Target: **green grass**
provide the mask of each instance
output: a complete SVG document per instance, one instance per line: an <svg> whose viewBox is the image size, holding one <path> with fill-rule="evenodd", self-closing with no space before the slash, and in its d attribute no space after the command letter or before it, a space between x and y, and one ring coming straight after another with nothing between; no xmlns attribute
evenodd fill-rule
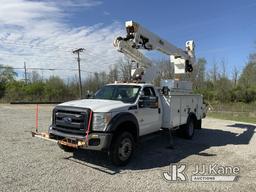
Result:
<svg viewBox="0 0 256 192"><path fill-rule="evenodd" d="M235 103L218 103L210 102L210 106L211 106L213 111L217 111L234 112L252 112L256 113L256 102L250 103L243 103L239 102Z"/></svg>
<svg viewBox="0 0 256 192"><path fill-rule="evenodd" d="M229 120L238 121L243 122L252 123L256 124L256 114L251 112L250 113L248 112L241 113L233 112L208 112L207 115L209 117L220 119Z"/></svg>

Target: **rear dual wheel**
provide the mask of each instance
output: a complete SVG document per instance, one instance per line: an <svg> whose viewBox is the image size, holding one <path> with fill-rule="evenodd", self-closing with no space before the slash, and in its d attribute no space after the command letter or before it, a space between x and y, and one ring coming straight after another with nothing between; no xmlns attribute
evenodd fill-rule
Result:
<svg viewBox="0 0 256 192"><path fill-rule="evenodd" d="M182 126L182 130L183 136L187 139L192 139L194 135L194 131L196 126L196 120L191 116L189 116L186 124Z"/></svg>

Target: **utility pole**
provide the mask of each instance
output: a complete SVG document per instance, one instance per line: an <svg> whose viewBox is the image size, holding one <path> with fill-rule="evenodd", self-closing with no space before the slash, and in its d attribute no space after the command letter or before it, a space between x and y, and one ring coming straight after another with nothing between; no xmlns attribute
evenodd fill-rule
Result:
<svg viewBox="0 0 256 192"><path fill-rule="evenodd" d="M26 85L27 83L27 73L26 62L24 62L24 68L25 80Z"/></svg>
<svg viewBox="0 0 256 192"><path fill-rule="evenodd" d="M75 50L74 49L73 54L77 54L79 56L77 57L78 65L79 79L79 85L80 99L82 99L82 87L81 76L80 61L80 52L82 52L86 49L82 48L80 48Z"/></svg>

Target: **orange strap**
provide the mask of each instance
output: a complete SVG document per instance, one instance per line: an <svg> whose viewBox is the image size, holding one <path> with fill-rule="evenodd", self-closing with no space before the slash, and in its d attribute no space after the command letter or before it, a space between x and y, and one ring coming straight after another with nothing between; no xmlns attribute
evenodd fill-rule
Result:
<svg viewBox="0 0 256 192"><path fill-rule="evenodd" d="M35 124L36 128L36 132L38 132L38 118L39 114L38 116L39 110L39 106L40 105L36 104L36 126Z"/></svg>
<svg viewBox="0 0 256 192"><path fill-rule="evenodd" d="M90 113L88 125L86 133L86 140L88 143L88 136L90 131L92 116L92 111L90 111Z"/></svg>

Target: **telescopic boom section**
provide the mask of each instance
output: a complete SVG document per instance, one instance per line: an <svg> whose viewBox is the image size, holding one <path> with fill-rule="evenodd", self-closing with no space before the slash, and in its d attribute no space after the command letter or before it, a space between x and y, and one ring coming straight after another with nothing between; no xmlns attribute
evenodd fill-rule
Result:
<svg viewBox="0 0 256 192"><path fill-rule="evenodd" d="M139 63L142 67L150 67L152 64L150 60L141 53L141 52L134 48L133 42L131 41L124 40L122 37L117 37L114 42L114 46L117 47L118 51L122 52L123 53L135 62Z"/></svg>
<svg viewBox="0 0 256 192"><path fill-rule="evenodd" d="M194 51L195 48L194 41L186 41L186 50L183 50L171 44L167 41L161 38L155 34L149 31L145 28L139 24L133 21L127 21L125 24L127 33L126 37L119 37L115 39L114 44L115 47L133 60L140 64L140 66L146 68L152 66L152 62L140 52L136 49L142 49L151 51L152 50L156 50L169 56L170 56L170 60L174 65L174 70L175 74L183 74L188 73L193 71L193 65L195 60Z"/></svg>

